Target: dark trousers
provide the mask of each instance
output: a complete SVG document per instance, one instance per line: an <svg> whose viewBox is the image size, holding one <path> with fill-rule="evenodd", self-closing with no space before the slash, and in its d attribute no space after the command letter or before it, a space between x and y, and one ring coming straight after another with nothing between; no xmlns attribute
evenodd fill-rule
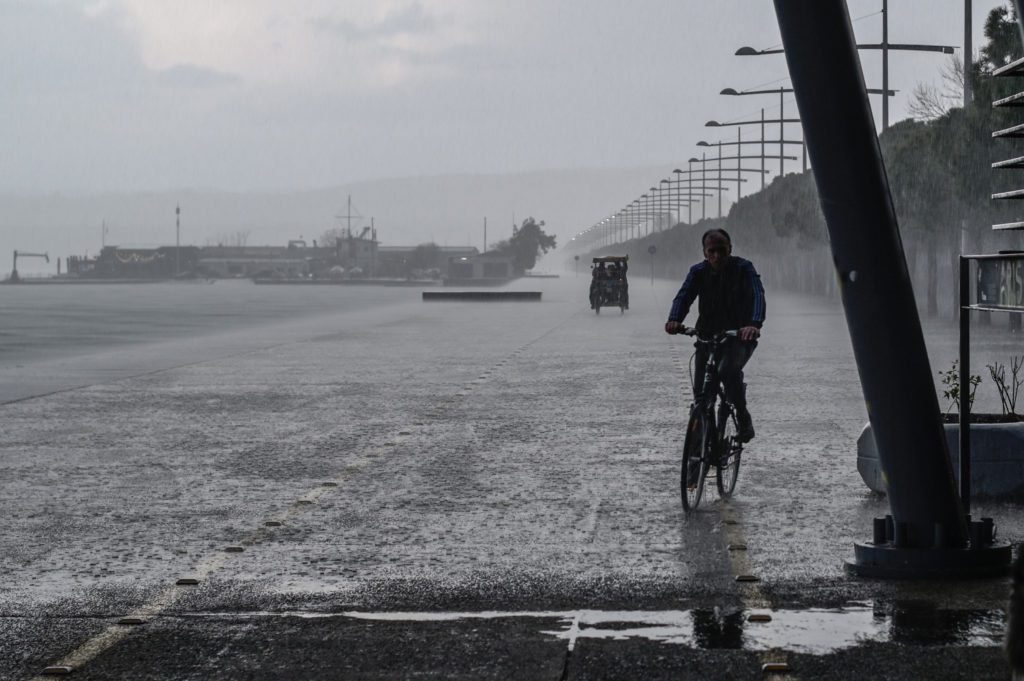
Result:
<svg viewBox="0 0 1024 681"><path fill-rule="evenodd" d="M736 408L739 413L743 412L746 408L743 368L758 345L756 341L744 341L735 338L731 338L720 347L718 365L718 374L727 398ZM694 389L695 399L703 383L706 366L710 349L703 345L698 345L694 361ZM715 386L709 386L710 390L715 390Z"/></svg>

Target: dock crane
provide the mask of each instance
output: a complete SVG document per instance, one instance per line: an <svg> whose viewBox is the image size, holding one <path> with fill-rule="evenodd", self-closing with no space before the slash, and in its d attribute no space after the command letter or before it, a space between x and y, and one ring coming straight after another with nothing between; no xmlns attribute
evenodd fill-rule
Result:
<svg viewBox="0 0 1024 681"><path fill-rule="evenodd" d="M17 250L13 250L13 261L12 272L9 280L13 283L19 281L19 277L17 269L17 261L19 257L25 258L26 257L43 257L48 264L49 262L48 253L38 253L20 252Z"/></svg>

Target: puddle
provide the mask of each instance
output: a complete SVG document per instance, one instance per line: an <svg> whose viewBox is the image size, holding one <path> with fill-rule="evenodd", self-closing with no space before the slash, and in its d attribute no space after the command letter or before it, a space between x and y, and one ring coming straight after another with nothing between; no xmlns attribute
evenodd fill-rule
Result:
<svg viewBox="0 0 1024 681"><path fill-rule="evenodd" d="M885 605L857 605L834 609L767 610L759 609L725 612L714 609L647 611L609 611L587 610L576 611L390 612L345 612L342 616L369 620L403 622L432 622L474 619L530 618L562 620L563 626L558 629L542 629L542 633L566 640L571 651L581 639L624 640L638 638L703 649L741 649L755 651L778 649L799 653L821 655L871 642L919 645L999 646L1005 631L1005 616L1002 610L943 610L926 603L908 602ZM770 615L770 622L750 622L748 616Z"/></svg>

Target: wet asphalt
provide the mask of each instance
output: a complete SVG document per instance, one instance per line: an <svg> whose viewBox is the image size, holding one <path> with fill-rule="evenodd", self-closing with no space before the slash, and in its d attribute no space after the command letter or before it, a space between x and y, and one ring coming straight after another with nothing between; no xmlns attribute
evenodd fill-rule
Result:
<svg viewBox="0 0 1024 681"><path fill-rule="evenodd" d="M887 502L869 493L855 470L855 441L867 419L839 302L771 291L765 335L748 368L749 397L759 435L746 450L734 499L709 498L689 517L681 510L677 483L690 345L659 331L676 285L633 281L631 310L588 310L584 277L518 281L515 289L543 291L541 303L422 302L419 289L255 287L241 281L93 292L0 293L12 330L0 338L0 511L5 522L0 545L0 679L36 679L48 666L81 679L648 679L1009 679L999 646L1005 627L1007 579L946 583L863 580L849 577L843 566ZM948 367L956 353L956 328L939 320L925 325L934 372ZM976 361L1004 360L1021 345L997 325L976 333ZM982 501L974 512L995 517L1000 538L1017 543L1024 535L1019 506ZM785 674L762 670L772 662L790 665ZM979 392L980 407L996 398Z"/></svg>

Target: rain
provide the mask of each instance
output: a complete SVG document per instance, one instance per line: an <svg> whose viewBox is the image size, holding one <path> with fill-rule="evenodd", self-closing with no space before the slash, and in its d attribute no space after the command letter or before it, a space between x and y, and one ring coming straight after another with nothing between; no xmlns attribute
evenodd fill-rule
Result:
<svg viewBox="0 0 1024 681"><path fill-rule="evenodd" d="M991 134L1021 123L1017 108L991 106L1024 88L1002 72L1024 56L1013 10L997 1L973 3L973 70L964 74L964 4L899 0L830 0L820 16L848 17L867 91L864 118L886 182L897 247L860 261L838 220L826 169L856 162L824 155L785 12L789 0L756 8L730 1L719 11L658 1L647 18L611 6L502 8L490 3L334 3L183 5L178 16L150 2L70 2L6 7L8 54L22 56L6 127L21 136L40 130L39 111L63 102L68 129L11 144L22 171L0 170L0 498L0 679L367 679L878 678L1007 679L1016 671L1024 573L1010 562L1024 536L1024 398L1019 201L991 198L1021 188L1015 142ZM704 403L693 387L697 338L671 332L666 320L700 328L732 294L752 304L736 326L759 332L741 379L756 434L746 442L719 406L741 411L726 388L709 392L715 444L692 445ZM891 331L918 324L926 382L913 385L950 444L893 453L873 381L902 396L914 374L875 376L865 352L896 353L916 340ZM672 52L670 25L685 23L698 74L675 74L685 90L624 102L584 80L598 65L610 83L649 88L672 70L632 71ZM939 469L961 516L955 528L928 516L900 488L936 489L931 478L894 479L906 459ZM872 267L892 257L911 297L878 288ZM957 435L961 405L972 412L972 469L962 469ZM883 19L892 46L883 114L881 88ZM708 282L683 319L672 319L685 289ZM725 452L736 452L736 489L722 489ZM968 301L960 300L962 255L980 256L968 270ZM694 503L693 457L704 457L702 496ZM47 53L17 34L61 37ZM966 316L971 381L960 385ZM113 118L74 109L107 98ZM730 245L719 270L706 235ZM578 13L581 36L561 35L560 24ZM614 23L637 52L612 45ZM647 134L675 116L679 130ZM71 65L77 49L96 70ZM889 324L891 309L916 311Z"/></svg>

